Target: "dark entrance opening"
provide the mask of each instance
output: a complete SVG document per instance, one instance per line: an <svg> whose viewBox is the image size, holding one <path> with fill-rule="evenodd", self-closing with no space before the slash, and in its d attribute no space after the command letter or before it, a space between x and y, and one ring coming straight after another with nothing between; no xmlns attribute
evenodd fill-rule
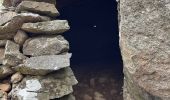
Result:
<svg viewBox="0 0 170 100"><path fill-rule="evenodd" d="M71 61L71 66L75 74L78 79L79 83L75 88L75 95L77 100L122 100L122 90L123 72L123 68L119 45L119 39L118 20L117 3L113 0L104 0L106 1L100 0L58 0L59 10L61 14L60 19L66 19L70 22L71 30L64 34L66 38L70 43L70 51L73 55Z"/></svg>

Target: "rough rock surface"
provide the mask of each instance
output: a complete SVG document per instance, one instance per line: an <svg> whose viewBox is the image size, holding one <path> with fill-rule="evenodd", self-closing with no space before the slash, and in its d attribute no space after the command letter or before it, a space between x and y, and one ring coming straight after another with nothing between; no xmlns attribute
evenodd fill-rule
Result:
<svg viewBox="0 0 170 100"><path fill-rule="evenodd" d="M54 73L48 75L44 77L42 76L28 76L23 79L21 83L17 84L17 86L13 87L12 94L12 98L15 100L30 100L28 99L35 100L46 100L58 98L62 97L69 94L73 92L72 86L76 84L77 84L77 80L76 80L72 71L69 67L62 69ZM26 85L23 85L24 84Z"/></svg>
<svg viewBox="0 0 170 100"><path fill-rule="evenodd" d="M21 29L27 32L29 32L39 34L50 34L48 35L53 34L57 34L65 32L69 30L70 28L68 24L68 21L66 20L55 20L51 21L42 22L32 23L27 23L23 24L22 28Z"/></svg>
<svg viewBox="0 0 170 100"><path fill-rule="evenodd" d="M32 22L37 22L51 20L47 17L44 17L37 14L29 13L23 13L19 14L11 19L11 21L2 26L0 26L0 39L10 39L14 37L17 32L21 27L23 24L23 23ZM2 18L1 20L3 20Z"/></svg>
<svg viewBox="0 0 170 100"><path fill-rule="evenodd" d="M13 74L15 72L13 71L12 70L9 66L0 66L0 79L6 78L8 76Z"/></svg>
<svg viewBox="0 0 170 100"><path fill-rule="evenodd" d="M14 36L14 40L17 44L22 45L23 45L25 41L26 41L28 37L27 33L21 30L18 30L17 34Z"/></svg>
<svg viewBox="0 0 170 100"><path fill-rule="evenodd" d="M38 13L41 14L48 15L52 17L56 17L59 16L59 13L54 4L47 3L43 2L27 1L22 1L19 5L18 7L17 5L16 12L18 12L25 11Z"/></svg>
<svg viewBox="0 0 170 100"><path fill-rule="evenodd" d="M10 12L0 12L0 17L1 21L0 22L0 26L3 25L13 19L13 16L14 18L17 14L17 13L9 11Z"/></svg>
<svg viewBox="0 0 170 100"><path fill-rule="evenodd" d="M24 76L20 73L18 72L16 73L11 76L11 81L10 79L11 83L15 84L21 81L23 78Z"/></svg>
<svg viewBox="0 0 170 100"><path fill-rule="evenodd" d="M170 18L170 4L169 0L120 0L120 14L121 18L120 27L121 48L124 64L125 83L127 84L126 88L133 100L170 100L170 44L170 32L169 28ZM129 99L124 99L127 100Z"/></svg>
<svg viewBox="0 0 170 100"><path fill-rule="evenodd" d="M65 54L63 55L53 55L41 56L28 58L24 60L24 63L16 67L15 68L15 69L23 74L36 75L45 75L51 72L56 71L63 68L71 66L70 65L70 60L71 54Z"/></svg>
<svg viewBox="0 0 170 100"><path fill-rule="evenodd" d="M22 0L25 1L34 1L41 2L45 2L53 4L56 4L56 0Z"/></svg>
<svg viewBox="0 0 170 100"><path fill-rule="evenodd" d="M5 50L3 62L3 65L13 66L17 66L18 64L22 63L23 59L26 59L26 55L25 57L22 53L20 53L19 49L20 51L20 46L17 44L13 42L8 40L6 46L5 45Z"/></svg>
<svg viewBox="0 0 170 100"><path fill-rule="evenodd" d="M0 64L2 64L4 56L5 49L4 48L0 48Z"/></svg>
<svg viewBox="0 0 170 100"><path fill-rule="evenodd" d="M36 56L47 55L51 55L60 54L64 52L68 52L69 48L69 44L67 40L64 39L64 37L59 35L60 36L44 36L31 38L26 41L23 46L23 54L25 55Z"/></svg>

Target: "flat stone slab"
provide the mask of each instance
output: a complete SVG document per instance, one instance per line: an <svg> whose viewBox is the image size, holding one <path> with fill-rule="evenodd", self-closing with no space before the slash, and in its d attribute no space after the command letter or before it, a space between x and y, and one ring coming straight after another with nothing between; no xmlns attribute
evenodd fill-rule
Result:
<svg viewBox="0 0 170 100"><path fill-rule="evenodd" d="M57 71L57 72L50 74L49 74L45 76L26 76L20 83L13 87L11 94L12 94L12 99L17 100L48 100L58 98L60 98L73 92L72 86L77 84L78 83L70 67L69 67L62 69Z"/></svg>
<svg viewBox="0 0 170 100"><path fill-rule="evenodd" d="M63 36L59 35L60 36L43 36L31 38L27 40L26 41L23 46L23 54L25 55L36 56L49 55L53 55L60 54L64 52L68 52L69 48L69 44L67 40L65 40Z"/></svg>
<svg viewBox="0 0 170 100"><path fill-rule="evenodd" d="M0 39L12 39L15 35L19 29L20 29L23 24L24 23L33 22L37 22L51 20L47 17L44 17L37 14L29 13L23 13L19 14L9 21L9 22L2 26L0 26Z"/></svg>
<svg viewBox="0 0 170 100"><path fill-rule="evenodd" d="M16 12L20 12L25 11L32 12L45 15L52 16L50 17L55 17L59 16L59 13L54 4L43 2L29 1L23 1L17 6L16 11Z"/></svg>
<svg viewBox="0 0 170 100"><path fill-rule="evenodd" d="M9 11L10 12L0 12L0 17L1 21L0 22L0 26L5 24L11 20L13 19L13 16L14 18L17 14L17 13Z"/></svg>
<svg viewBox="0 0 170 100"><path fill-rule="evenodd" d="M71 54L67 53L68 54L60 55L53 55L41 56L28 58L24 60L23 64L20 65L14 68L17 70L17 71L23 74L34 75L45 75L51 72L53 72L63 68L71 66L70 65L70 60Z"/></svg>
<svg viewBox="0 0 170 100"><path fill-rule="evenodd" d="M54 20L52 21L41 22L33 23L24 23L21 29L27 32L38 34L58 34L68 31L70 28L68 24L68 21L66 20Z"/></svg>
<svg viewBox="0 0 170 100"><path fill-rule="evenodd" d="M3 65L14 66L16 66L22 63L23 59L27 59L26 58L22 53L20 53L19 49L20 51L20 46L17 44L9 40L8 39L6 46L5 47L5 51L3 61Z"/></svg>

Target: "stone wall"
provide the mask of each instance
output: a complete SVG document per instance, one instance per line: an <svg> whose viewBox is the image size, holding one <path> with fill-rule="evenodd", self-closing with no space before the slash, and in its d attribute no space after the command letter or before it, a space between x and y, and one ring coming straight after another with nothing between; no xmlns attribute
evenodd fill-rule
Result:
<svg viewBox="0 0 170 100"><path fill-rule="evenodd" d="M124 72L125 76L124 85L124 100L170 100L170 1L168 0L120 0L120 40L121 50L123 58L124 64Z"/></svg>
<svg viewBox="0 0 170 100"><path fill-rule="evenodd" d="M71 95L73 91L72 86L77 84L77 81L70 67L70 59L71 55L72 54L68 53L69 47L69 42L61 35L70 29L69 25L67 20L59 20L54 18L60 15L58 11L55 6L55 2L52 2L48 0L25 0L21 2L21 0L5 0L3 3L4 7L3 7L1 2L0 23L0 76L0 100L48 100L52 99L59 100L74 100L75 98ZM4 9L1 8L7 7Z"/></svg>

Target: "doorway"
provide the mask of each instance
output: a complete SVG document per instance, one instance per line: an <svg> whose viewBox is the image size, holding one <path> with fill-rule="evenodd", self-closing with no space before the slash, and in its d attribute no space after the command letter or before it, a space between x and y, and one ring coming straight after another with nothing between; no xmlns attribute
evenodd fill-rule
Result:
<svg viewBox="0 0 170 100"><path fill-rule="evenodd" d="M66 39L70 42L70 51L73 55L71 61L71 66L79 82L79 83L74 89L74 94L77 100L123 100L122 94L123 74L123 65L119 45L119 38L118 21L118 17L117 4L116 0L104 0L106 1L100 0L65 0L64 5L58 9L61 14L60 19L65 19L69 21L71 29L66 33L64 35Z"/></svg>

